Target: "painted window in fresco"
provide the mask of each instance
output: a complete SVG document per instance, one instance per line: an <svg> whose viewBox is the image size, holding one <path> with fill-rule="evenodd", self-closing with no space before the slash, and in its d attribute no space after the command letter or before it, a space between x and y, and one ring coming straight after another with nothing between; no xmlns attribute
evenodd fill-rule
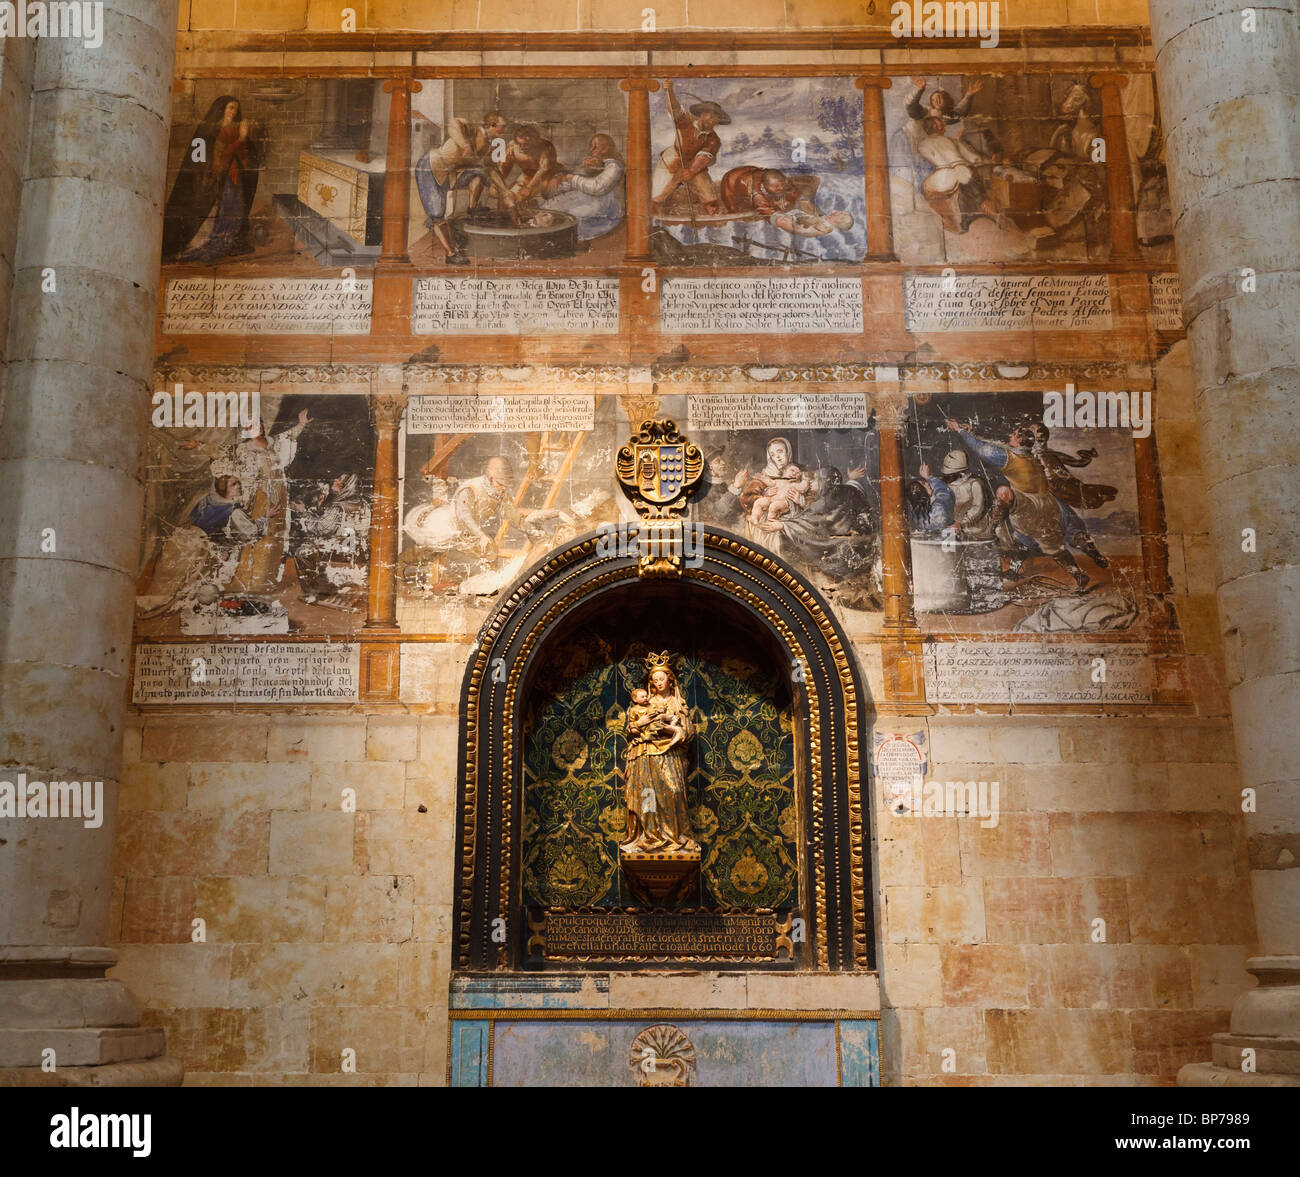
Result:
<svg viewBox="0 0 1300 1177"><path fill-rule="evenodd" d="M1145 599L1134 470L1134 442L1131 428L1056 428L1045 425L1042 393L914 396L905 452L915 609L924 627L942 630L1038 633L1092 633L1126 631L1138 624Z"/></svg>
<svg viewBox="0 0 1300 1177"><path fill-rule="evenodd" d="M624 716L633 689L644 685L646 645L634 642L618 652L602 638L573 639L554 654L540 680L549 687L534 693L536 711L528 719L524 755L524 902L531 906L635 906L618 868L618 844L627 836L623 798ZM788 691L773 672L759 666L737 641L697 647L678 663L679 680L696 728L689 782L689 814L703 852L701 905L712 908L790 908L798 903L798 831L794 785L794 749Z"/></svg>
<svg viewBox="0 0 1300 1177"><path fill-rule="evenodd" d="M1110 254L1110 238L1106 166L1096 155L1094 141L1102 137L1100 94L1082 73L897 77L885 96L895 249L902 261L955 262L1049 259L1104 261ZM1172 224L1157 105L1149 74L1133 74L1121 92L1136 204L1139 244L1150 261L1172 258Z"/></svg>
<svg viewBox="0 0 1300 1177"><path fill-rule="evenodd" d="M375 437L366 397L348 395L231 393L228 405L225 395L186 389L179 403L195 410L193 418L178 412L171 423L151 429L146 460L145 517L137 586L137 632L147 636L319 633L348 633L365 618ZM224 426L197 423L212 419L213 406L227 410Z"/></svg>
<svg viewBox="0 0 1300 1177"><path fill-rule="evenodd" d="M866 251L862 95L847 78L770 78L748 79L690 78L665 80L662 90L651 96L653 245L660 262L682 265L768 265L861 260Z"/></svg>

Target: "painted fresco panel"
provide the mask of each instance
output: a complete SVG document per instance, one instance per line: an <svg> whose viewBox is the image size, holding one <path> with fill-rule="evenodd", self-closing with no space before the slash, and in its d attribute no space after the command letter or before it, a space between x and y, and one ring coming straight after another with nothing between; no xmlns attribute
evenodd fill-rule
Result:
<svg viewBox="0 0 1300 1177"><path fill-rule="evenodd" d="M1111 252L1106 165L1097 145L1103 134L1100 92L1089 85L1088 70L986 75L920 75L896 78L885 99L895 250L903 262L968 262L1026 260L1106 260ZM1150 261L1172 258L1172 224L1158 113L1150 75L1138 73L1121 90L1136 206L1139 247Z"/></svg>
<svg viewBox="0 0 1300 1177"><path fill-rule="evenodd" d="M859 262L866 252L862 96L849 78L797 78L699 79L676 79L651 97L653 177L654 247L659 261L675 265L779 265L834 261Z"/></svg>
<svg viewBox="0 0 1300 1177"><path fill-rule="evenodd" d="M321 393L261 394L247 387L241 396L247 422L212 426L183 422L221 419L173 414L174 422L151 429L145 467L145 519L137 584L137 632L143 636L209 636L349 633L365 620L375 442L368 400L365 396ZM207 391L180 391L180 405L213 405ZM178 393L166 389L160 394L175 406Z"/></svg>
<svg viewBox="0 0 1300 1177"><path fill-rule="evenodd" d="M705 450L709 480L698 499L696 514L700 521L736 533L771 550L805 572L839 609L873 613L880 610L880 528L879 457L875 425L819 429L791 428L791 423L818 411L819 397L795 397L785 407L784 424L776 411L768 410L774 423L766 429L699 429L692 436ZM866 416L865 401L858 397L858 409ZM762 396L744 399L762 402Z"/></svg>
<svg viewBox="0 0 1300 1177"><path fill-rule="evenodd" d="M939 632L1124 633L1141 627L1144 593L1132 427L1053 428L1044 425L1045 397L1039 392L914 397L905 447L906 495L910 529L915 609L923 627Z"/></svg>

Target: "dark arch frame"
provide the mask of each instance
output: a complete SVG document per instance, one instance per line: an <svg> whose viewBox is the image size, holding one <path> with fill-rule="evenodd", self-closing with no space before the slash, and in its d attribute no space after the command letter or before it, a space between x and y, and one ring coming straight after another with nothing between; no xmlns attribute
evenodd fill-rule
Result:
<svg viewBox="0 0 1300 1177"><path fill-rule="evenodd" d="M683 566L682 579L737 606L768 633L802 671L803 689L796 701L807 737L796 748L805 795L801 797L812 887L806 904L811 959L817 969L839 971L874 968L874 895L869 893L870 804L864 802L868 776L859 751L866 732L867 695L848 640L823 597L774 554L728 532L697 526L699 566ZM458 865L454 968L475 971L520 968L524 928L512 927L520 913L522 777L520 734L524 713L522 692L548 641L571 625L575 613L620 591L636 591L637 555L608 555L601 536L591 532L532 567L509 589L476 638L462 684L457 809Z"/></svg>

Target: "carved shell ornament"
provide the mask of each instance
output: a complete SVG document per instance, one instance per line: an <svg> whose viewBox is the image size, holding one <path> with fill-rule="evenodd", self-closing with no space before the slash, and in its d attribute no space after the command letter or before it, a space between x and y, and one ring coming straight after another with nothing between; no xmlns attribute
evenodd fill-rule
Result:
<svg viewBox="0 0 1300 1177"><path fill-rule="evenodd" d="M635 1074L640 1087L670 1086L677 1087L689 1086L696 1068L696 1053L693 1044L679 1028L670 1024L657 1024L640 1031L633 1040L630 1048L629 1065Z"/></svg>

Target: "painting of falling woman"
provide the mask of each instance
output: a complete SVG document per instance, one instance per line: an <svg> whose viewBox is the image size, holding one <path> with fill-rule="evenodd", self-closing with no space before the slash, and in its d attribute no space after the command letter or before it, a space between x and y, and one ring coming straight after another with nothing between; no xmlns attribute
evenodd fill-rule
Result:
<svg viewBox="0 0 1300 1177"><path fill-rule="evenodd" d="M240 101L230 94L216 98L191 137L165 209L163 261L205 262L253 252L249 237L249 216L258 182L261 147L258 124L243 117Z"/></svg>

